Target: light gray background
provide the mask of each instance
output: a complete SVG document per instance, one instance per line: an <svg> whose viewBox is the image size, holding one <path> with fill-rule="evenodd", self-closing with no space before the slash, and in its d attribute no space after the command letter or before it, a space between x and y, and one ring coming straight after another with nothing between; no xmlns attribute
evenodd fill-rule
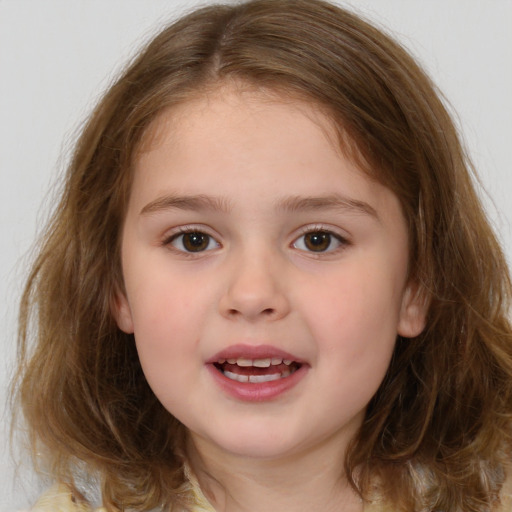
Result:
<svg viewBox="0 0 512 512"><path fill-rule="evenodd" d="M9 454L6 427L11 413L4 407L15 351L16 309L26 265L26 256L51 204L47 194L52 182L65 165L74 135L115 72L157 28L183 10L199 4L198 0L0 0L0 328L0 426L0 512L12 511L26 507L40 491L39 484L31 476L30 470L20 469L18 478L14 479L15 465ZM512 261L512 160L510 147L512 143L512 0L352 0L351 6L392 31L422 62L446 95L457 113L462 130L487 192L484 199L491 218L505 246L508 257Z"/></svg>

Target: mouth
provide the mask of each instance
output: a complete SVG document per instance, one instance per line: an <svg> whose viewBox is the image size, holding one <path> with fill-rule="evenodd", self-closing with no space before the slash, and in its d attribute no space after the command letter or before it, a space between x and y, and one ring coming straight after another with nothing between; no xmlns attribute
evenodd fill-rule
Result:
<svg viewBox="0 0 512 512"><path fill-rule="evenodd" d="M310 367L308 363L291 354L270 345L259 345L242 344L232 346L214 355L206 364L216 384L228 395L238 400L253 402L259 402L278 399L282 395L290 391L301 382L307 374Z"/></svg>
<svg viewBox="0 0 512 512"><path fill-rule="evenodd" d="M220 359L212 365L227 378L240 383L248 383L257 384L275 381L287 378L298 370L303 365L296 361L279 357L272 357L252 359L245 357L237 357L239 358Z"/></svg>

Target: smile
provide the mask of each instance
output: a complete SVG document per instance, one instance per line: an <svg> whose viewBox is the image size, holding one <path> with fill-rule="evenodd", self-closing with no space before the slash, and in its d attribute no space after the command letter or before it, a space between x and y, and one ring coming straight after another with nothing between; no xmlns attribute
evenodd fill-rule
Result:
<svg viewBox="0 0 512 512"><path fill-rule="evenodd" d="M209 360L206 365L214 381L225 394L240 401L257 402L272 400L276 400L282 395L291 391L306 375L311 367L308 363L291 354L269 345L252 345L243 344L232 346L218 353Z"/></svg>
<svg viewBox="0 0 512 512"><path fill-rule="evenodd" d="M252 359L240 357L239 358L221 359L214 363L215 368L221 372L227 378L242 383L250 383L254 384L274 381L288 377L300 368L300 363L291 360L278 357L257 359Z"/></svg>

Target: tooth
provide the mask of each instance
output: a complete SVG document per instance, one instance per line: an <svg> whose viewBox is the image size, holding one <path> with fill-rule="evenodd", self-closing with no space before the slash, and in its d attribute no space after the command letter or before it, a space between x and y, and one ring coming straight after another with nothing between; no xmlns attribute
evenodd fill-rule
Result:
<svg viewBox="0 0 512 512"><path fill-rule="evenodd" d="M271 363L273 365L278 365L282 363L283 362L282 358L272 358Z"/></svg>
<svg viewBox="0 0 512 512"><path fill-rule="evenodd" d="M257 359L253 360L252 365L256 367L262 368L266 368L270 367L271 363L271 359L269 358L265 358L267 359Z"/></svg>
<svg viewBox="0 0 512 512"><path fill-rule="evenodd" d="M290 360L283 360L283 363L288 366L293 362Z"/></svg>
<svg viewBox="0 0 512 512"><path fill-rule="evenodd" d="M289 376L291 374L290 370L286 369L281 373L281 378L285 378Z"/></svg>
<svg viewBox="0 0 512 512"><path fill-rule="evenodd" d="M249 376L249 382L252 383L259 383L268 382L280 379L282 374L278 373L277 374L263 375L253 375Z"/></svg>
<svg viewBox="0 0 512 512"><path fill-rule="evenodd" d="M253 366L253 362L251 359L243 358L239 358L236 360L236 364L239 366L244 367L248 367Z"/></svg>
<svg viewBox="0 0 512 512"><path fill-rule="evenodd" d="M226 361L226 359L220 359L216 362L219 364L224 364Z"/></svg>
<svg viewBox="0 0 512 512"><path fill-rule="evenodd" d="M245 375L242 375L234 373L228 371L224 371L224 376L232 380L239 381L237 382L245 383L249 382L249 377Z"/></svg>
<svg viewBox="0 0 512 512"><path fill-rule="evenodd" d="M233 358L229 358L231 359L227 359L227 362L230 364L236 364L237 360Z"/></svg>

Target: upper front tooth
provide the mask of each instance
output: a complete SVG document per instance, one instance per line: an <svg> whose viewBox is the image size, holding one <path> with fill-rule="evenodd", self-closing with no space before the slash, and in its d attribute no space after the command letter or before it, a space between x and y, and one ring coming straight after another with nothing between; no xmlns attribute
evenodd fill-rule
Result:
<svg viewBox="0 0 512 512"><path fill-rule="evenodd" d="M266 368L270 367L271 363L271 359L269 358L265 358L267 359L256 359L252 361L253 366L262 368Z"/></svg>
<svg viewBox="0 0 512 512"><path fill-rule="evenodd" d="M231 358L227 359L227 362L230 364L236 364L237 362L238 361L234 358Z"/></svg>
<svg viewBox="0 0 512 512"><path fill-rule="evenodd" d="M251 359L243 358L239 358L235 361L238 366L245 367L253 366L253 362Z"/></svg>
<svg viewBox="0 0 512 512"><path fill-rule="evenodd" d="M271 364L274 365L278 365L282 363L283 362L282 358L274 357L273 359L272 357Z"/></svg>

